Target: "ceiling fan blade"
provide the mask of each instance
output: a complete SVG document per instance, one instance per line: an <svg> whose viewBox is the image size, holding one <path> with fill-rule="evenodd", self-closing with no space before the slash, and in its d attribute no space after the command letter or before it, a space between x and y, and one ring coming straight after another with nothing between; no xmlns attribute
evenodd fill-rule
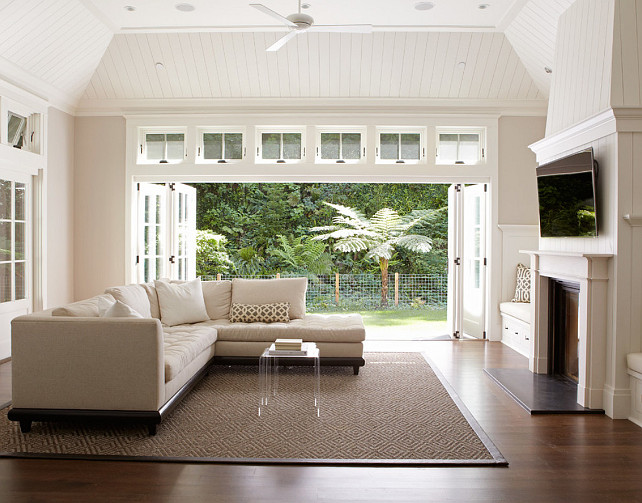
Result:
<svg viewBox="0 0 642 503"><path fill-rule="evenodd" d="M299 31L292 30L284 36L278 40L272 45L266 49L266 51L273 52L278 50L284 45L291 39L298 35Z"/></svg>
<svg viewBox="0 0 642 503"><path fill-rule="evenodd" d="M287 26L296 27L297 25L289 20L285 17L272 10L265 6L261 4L250 4L250 6L255 8L274 18L287 25Z"/></svg>
<svg viewBox="0 0 642 503"><path fill-rule="evenodd" d="M314 32L332 32L355 33L362 33L367 34L372 33L372 25L363 24L353 25L316 25L316 24L307 29L307 31Z"/></svg>

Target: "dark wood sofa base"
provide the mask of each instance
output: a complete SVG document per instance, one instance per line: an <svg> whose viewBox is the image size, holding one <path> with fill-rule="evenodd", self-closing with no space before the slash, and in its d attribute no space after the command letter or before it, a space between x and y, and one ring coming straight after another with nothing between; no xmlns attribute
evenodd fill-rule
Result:
<svg viewBox="0 0 642 503"><path fill-rule="evenodd" d="M320 364L323 366L352 366L354 375L358 375L360 367L365 366L365 360L361 357L320 357ZM214 365L258 365L259 357L257 356L251 357L247 356L214 356L213 361ZM292 358L280 357L278 362L282 365L292 366L299 365L313 365L313 359Z"/></svg>
<svg viewBox="0 0 642 503"><path fill-rule="evenodd" d="M180 402L207 373L215 358L213 358L179 389L177 393L157 411L98 410L82 409L47 409L25 408L12 408L8 413L8 419L19 422L22 433L30 432L32 421L48 422L53 421L83 421L106 422L121 424L125 423L132 424L146 424L150 435L155 435L159 424L167 417Z"/></svg>

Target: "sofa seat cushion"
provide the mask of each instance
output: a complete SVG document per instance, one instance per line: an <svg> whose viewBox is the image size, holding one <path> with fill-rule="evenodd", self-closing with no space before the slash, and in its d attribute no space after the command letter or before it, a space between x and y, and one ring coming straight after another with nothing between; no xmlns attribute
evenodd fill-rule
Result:
<svg viewBox="0 0 642 503"><path fill-rule="evenodd" d="M171 381L201 353L217 341L217 330L210 326L206 326L202 324L197 325L179 325L171 327L163 327L164 343L165 382Z"/></svg>
<svg viewBox="0 0 642 503"><path fill-rule="evenodd" d="M530 324L531 318L531 304L529 303L504 302L500 304L500 312L511 316L517 319L525 322Z"/></svg>
<svg viewBox="0 0 642 503"><path fill-rule="evenodd" d="M365 338L365 329L361 316L357 314L333 314L329 315L315 314L309 314L300 319L294 319L287 323L276 322L272 323L255 322L251 323L232 323L225 319L213 320L202 324L215 327L218 333L218 340L234 341L274 342L277 338L300 338L307 342L337 342L341 343L354 342L362 342Z"/></svg>

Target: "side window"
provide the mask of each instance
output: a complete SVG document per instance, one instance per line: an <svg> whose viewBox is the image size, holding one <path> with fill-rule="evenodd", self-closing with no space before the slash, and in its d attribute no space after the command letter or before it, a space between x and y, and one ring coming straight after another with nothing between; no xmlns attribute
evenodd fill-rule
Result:
<svg viewBox="0 0 642 503"><path fill-rule="evenodd" d="M304 135L303 130L298 130L266 131L265 129L257 128L257 162L264 163L274 162L279 163L298 162L302 161L305 157Z"/></svg>
<svg viewBox="0 0 642 503"><path fill-rule="evenodd" d="M186 155L185 150L185 132L157 131L148 131L141 131L141 139L139 153L139 163L179 163L183 161Z"/></svg>
<svg viewBox="0 0 642 503"><path fill-rule="evenodd" d="M316 162L321 163L356 163L365 161L366 157L365 146L365 131L336 131L320 129L317 136L316 158Z"/></svg>
<svg viewBox="0 0 642 503"><path fill-rule="evenodd" d="M239 161L244 158L245 152L244 135L242 131L222 130L208 130L200 131L198 137L199 144L197 154L197 159L202 162L215 162L222 163Z"/></svg>
<svg viewBox="0 0 642 503"><path fill-rule="evenodd" d="M484 134L482 130L471 130L461 129L457 130L449 129L441 129L437 128L437 156L436 160L437 164L479 164L484 160L485 154L485 149L483 145Z"/></svg>
<svg viewBox="0 0 642 503"><path fill-rule="evenodd" d="M377 140L377 162L384 163L418 163L425 160L425 147L424 142L425 134L423 130L409 130L403 131L383 130L379 130Z"/></svg>

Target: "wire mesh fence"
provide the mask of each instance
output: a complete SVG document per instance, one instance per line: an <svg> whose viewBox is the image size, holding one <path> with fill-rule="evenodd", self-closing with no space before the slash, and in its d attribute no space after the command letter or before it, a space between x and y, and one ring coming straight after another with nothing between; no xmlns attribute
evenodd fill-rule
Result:
<svg viewBox="0 0 642 503"><path fill-rule="evenodd" d="M346 310L376 310L384 307L402 309L441 309L447 306L447 274L404 274L396 273L389 275L387 296L382 297L382 280L380 275L372 274L352 274L308 275L307 310L311 312ZM235 278L264 279L293 277L302 275L284 273L275 275L247 276L228 275L202 276L202 280L227 280Z"/></svg>

